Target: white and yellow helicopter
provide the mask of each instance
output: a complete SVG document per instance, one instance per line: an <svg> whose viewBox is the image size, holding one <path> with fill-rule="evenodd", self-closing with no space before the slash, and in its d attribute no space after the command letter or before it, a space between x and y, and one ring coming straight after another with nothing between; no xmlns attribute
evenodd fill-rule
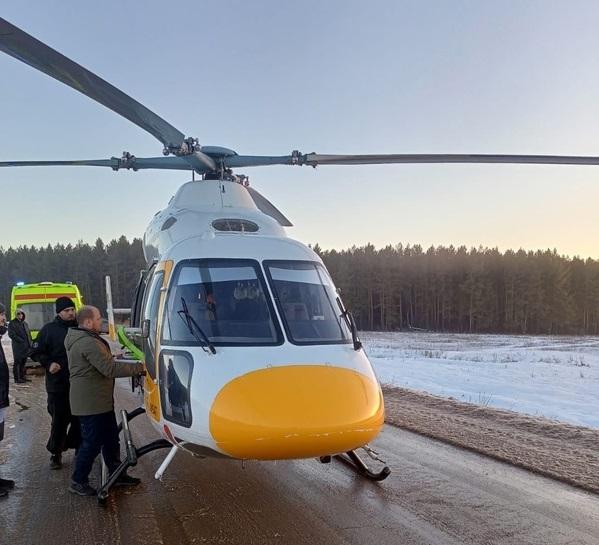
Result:
<svg viewBox="0 0 599 545"><path fill-rule="evenodd" d="M98 498L105 501L108 489L121 472L146 453L159 448L171 448L156 477L160 477L178 450L185 450L195 455L262 460L317 458L326 463L335 455L368 479L383 480L390 472L386 466L376 473L354 452L361 447L376 460L378 456L367 445L379 434L385 420L382 390L359 340L352 314L345 308L322 261L309 247L288 237L284 228L292 225L283 214L251 186L245 176L233 174L233 169L282 164L303 166L399 163L496 163L599 164L598 157L519 155L328 155L293 153L285 156L245 156L223 147L201 146L134 99L0 17L0 49L99 102L155 136L163 144L163 157L139 158L125 152L120 159L0 162L0 166L35 166L72 165L110 167L114 170L170 169L196 172L202 179L185 183L162 211L153 218L144 235L144 250L148 268L141 277L132 306L132 327L121 340L145 362L144 407L121 415L128 457L113 475L106 476ZM137 449L132 443L128 421L143 412L163 438Z"/></svg>

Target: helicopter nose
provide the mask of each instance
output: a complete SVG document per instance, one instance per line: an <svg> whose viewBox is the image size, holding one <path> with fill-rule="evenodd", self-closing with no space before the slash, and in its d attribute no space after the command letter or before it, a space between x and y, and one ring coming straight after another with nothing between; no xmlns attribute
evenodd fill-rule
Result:
<svg viewBox="0 0 599 545"><path fill-rule="evenodd" d="M384 405L380 387L374 379L349 369L324 365L295 365L262 369L236 378L224 386L217 395L210 411L210 431L217 445L226 453L235 458L271 460L314 457L343 452L362 446L377 436L384 422Z"/></svg>

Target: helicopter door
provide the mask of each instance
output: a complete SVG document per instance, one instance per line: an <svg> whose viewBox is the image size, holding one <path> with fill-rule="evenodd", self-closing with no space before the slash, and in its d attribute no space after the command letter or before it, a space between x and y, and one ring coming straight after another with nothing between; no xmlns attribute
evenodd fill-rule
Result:
<svg viewBox="0 0 599 545"><path fill-rule="evenodd" d="M156 378L156 364L155 355L158 325L158 314L162 285L165 272L161 270L156 272L151 278L150 286L147 293L147 298L145 304L143 317L145 321L149 321L149 334L144 340L143 346L147 370L153 380Z"/></svg>

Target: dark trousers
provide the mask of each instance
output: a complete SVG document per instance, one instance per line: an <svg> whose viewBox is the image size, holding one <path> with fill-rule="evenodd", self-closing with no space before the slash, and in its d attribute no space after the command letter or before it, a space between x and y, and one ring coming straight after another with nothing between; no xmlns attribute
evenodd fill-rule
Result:
<svg viewBox="0 0 599 545"><path fill-rule="evenodd" d="M78 448L80 441L80 427L78 417L72 415L70 408L69 393L68 392L48 392L48 398L47 409L52 419L50 435L46 447L48 451L55 455L59 455L64 451L70 448Z"/></svg>
<svg viewBox="0 0 599 545"><path fill-rule="evenodd" d="M13 365L13 376L15 382L20 382L25 380L25 369L27 357L22 358L15 358Z"/></svg>
<svg viewBox="0 0 599 545"><path fill-rule="evenodd" d="M75 468L72 478L74 482L84 484L88 482L89 474L96 458L101 451L105 462L110 472L114 471L120 463L120 448L118 428L114 411L104 413L79 417L81 428L81 443L78 450L75 464Z"/></svg>

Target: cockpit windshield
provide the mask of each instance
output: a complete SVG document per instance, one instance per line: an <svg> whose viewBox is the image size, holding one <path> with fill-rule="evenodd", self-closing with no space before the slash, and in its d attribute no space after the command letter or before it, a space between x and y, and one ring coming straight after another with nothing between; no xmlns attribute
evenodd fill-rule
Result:
<svg viewBox="0 0 599 545"><path fill-rule="evenodd" d="M273 317L274 313L258 263L253 260L224 259L184 260L175 269L169 290L162 329L162 345L195 345L202 344L186 322L181 319L184 300L187 311L212 344L216 346L231 345L274 345L282 343L282 336L279 327Z"/></svg>
<svg viewBox="0 0 599 545"><path fill-rule="evenodd" d="M351 342L351 334L345 321L341 319L341 312L336 300L337 295L331 279L323 266L316 262L304 261L265 261L264 264L279 311L284 323L285 330L290 341L296 344L327 344Z"/></svg>

